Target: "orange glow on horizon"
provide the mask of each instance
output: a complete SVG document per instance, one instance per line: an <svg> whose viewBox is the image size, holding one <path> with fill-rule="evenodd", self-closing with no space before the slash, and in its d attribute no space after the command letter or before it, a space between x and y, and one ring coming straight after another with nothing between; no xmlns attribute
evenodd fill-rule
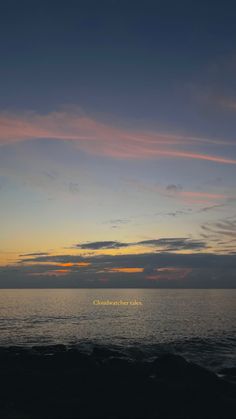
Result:
<svg viewBox="0 0 236 419"><path fill-rule="evenodd" d="M75 262L77 263L70 262L67 262L63 263L56 263L57 266L62 267L74 267L78 266L81 267L85 267L91 265L91 263L89 262Z"/></svg>
<svg viewBox="0 0 236 419"><path fill-rule="evenodd" d="M129 273L138 273L143 272L144 268L130 267L123 267L119 268L112 268L107 270L107 271L112 272Z"/></svg>

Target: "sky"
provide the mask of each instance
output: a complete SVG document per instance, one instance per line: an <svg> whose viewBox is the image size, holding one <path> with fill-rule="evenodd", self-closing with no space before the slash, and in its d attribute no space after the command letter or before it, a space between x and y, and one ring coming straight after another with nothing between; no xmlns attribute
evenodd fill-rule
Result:
<svg viewBox="0 0 236 419"><path fill-rule="evenodd" d="M50 287L236 288L236 131L236 25L236 3L232 0L178 0L56 0L10 0L0 2L0 187L1 200L0 213L1 224L0 247L0 288Z"/></svg>

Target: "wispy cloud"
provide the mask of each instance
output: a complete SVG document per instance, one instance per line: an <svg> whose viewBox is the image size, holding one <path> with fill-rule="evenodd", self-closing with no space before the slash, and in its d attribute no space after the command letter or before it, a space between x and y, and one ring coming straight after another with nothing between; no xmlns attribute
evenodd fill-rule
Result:
<svg viewBox="0 0 236 419"><path fill-rule="evenodd" d="M176 196L188 199L200 201L198 200L222 200L227 199L230 197L224 194L211 192L197 191L186 191L182 189L184 188L180 185L170 184L172 185L167 185L166 190L166 194L170 196ZM164 191L162 191L163 195Z"/></svg>
<svg viewBox="0 0 236 419"><path fill-rule="evenodd" d="M198 212L207 212L213 210L217 208L220 208L225 207L226 203L221 203L223 204L216 204L207 206L200 209L199 210Z"/></svg>
<svg viewBox="0 0 236 419"><path fill-rule="evenodd" d="M216 222L212 222L206 223L202 225L202 229L210 234L214 236L229 238L235 241L236 241L236 218L227 218L229 219L220 220Z"/></svg>
<svg viewBox="0 0 236 419"><path fill-rule="evenodd" d="M121 128L114 127L83 115L80 110L73 108L68 109L70 110L54 112L42 115L32 112L27 112L23 114L15 114L7 112L0 114L0 144L9 144L21 141L33 139L54 139L74 142L81 150L90 153L120 159L140 159L175 158L199 160L225 164L236 164L236 159L214 154L201 152L201 146L207 145L211 146L218 145L222 145L226 148L227 142L218 140L197 137L185 135L143 131L143 132L128 131Z"/></svg>
<svg viewBox="0 0 236 419"><path fill-rule="evenodd" d="M196 240L187 238L159 238L161 239L147 240L141 241L136 244L141 245L142 245L160 248L167 251L191 250L196 250L205 249L207 246L205 242L203 241Z"/></svg>
<svg viewBox="0 0 236 419"><path fill-rule="evenodd" d="M187 208L185 209L170 211L164 211L156 213L154 214L157 216L161 216L174 217L190 215L192 213L192 209L191 208Z"/></svg>
<svg viewBox="0 0 236 419"><path fill-rule="evenodd" d="M123 219L119 218L117 219L111 219L105 222L104 223L104 224L108 224L111 225L112 228L120 228L128 224L129 222L130 224L130 220L128 219Z"/></svg>
<svg viewBox="0 0 236 419"><path fill-rule="evenodd" d="M207 240L209 244L216 251L220 253L229 254L236 254L236 217L229 217L227 218L212 222L207 222L201 225L201 231L202 229L201 237Z"/></svg>
<svg viewBox="0 0 236 419"><path fill-rule="evenodd" d="M236 196L220 193L205 191L188 190L184 190L183 186L181 185L170 184L165 187L163 185L147 183L133 179L127 179L126 182L134 187L139 190L149 192L158 193L163 196L176 199L191 204L200 204L216 205L221 201L221 203L229 202L233 202L236 198Z"/></svg>

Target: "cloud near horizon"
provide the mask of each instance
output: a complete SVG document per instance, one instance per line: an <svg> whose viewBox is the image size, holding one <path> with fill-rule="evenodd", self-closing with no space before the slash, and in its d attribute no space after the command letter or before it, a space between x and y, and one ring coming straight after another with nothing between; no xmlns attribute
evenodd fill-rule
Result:
<svg viewBox="0 0 236 419"><path fill-rule="evenodd" d="M0 145L5 145L27 140L46 139L53 139L73 142L82 151L97 155L120 159L142 159L175 158L201 160L217 163L235 165L236 159L226 157L212 154L199 152L199 147L204 145L213 146L233 146L233 143L211 139L178 134L173 134L157 132L136 132L132 130L124 130L98 121L92 118L83 115L80 109L73 107L64 111L58 111L45 114L40 114L33 112L18 113L0 112Z"/></svg>
<svg viewBox="0 0 236 419"><path fill-rule="evenodd" d="M102 287L121 288L176 288L236 288L236 254L227 255L204 253L181 254L167 252L161 253L87 256L63 255L39 256L32 257L20 264L6 267L0 269L0 288L38 288L55 288L59 287L66 288L98 288Z"/></svg>
<svg viewBox="0 0 236 419"><path fill-rule="evenodd" d="M140 241L136 242L130 242L108 241L103 241L91 242L79 243L75 245L76 248L84 250L96 250L113 249L117 249L134 246L142 246L153 247L164 250L168 251L191 250L197 250L206 249L207 245L204 241L192 239L184 237L185 238L165 238L145 240Z"/></svg>

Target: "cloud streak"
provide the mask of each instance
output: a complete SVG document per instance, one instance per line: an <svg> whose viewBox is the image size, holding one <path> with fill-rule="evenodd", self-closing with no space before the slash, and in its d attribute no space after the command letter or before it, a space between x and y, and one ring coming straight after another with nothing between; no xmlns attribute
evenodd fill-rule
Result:
<svg viewBox="0 0 236 419"><path fill-rule="evenodd" d="M97 250L116 249L127 248L125 247L135 246L150 247L167 251L193 250L198 250L205 249L207 246L204 241L196 240L188 238L162 238L158 239L143 240L136 242L129 242L107 241L89 242L76 244L76 248L84 250Z"/></svg>
<svg viewBox="0 0 236 419"><path fill-rule="evenodd" d="M220 220L216 222L212 222L206 223L202 225L202 229L215 237L222 237L229 238L235 242L236 240L236 219L234 218L229 218L224 220Z"/></svg>
<svg viewBox="0 0 236 419"><path fill-rule="evenodd" d="M80 249L94 250L107 249L118 249L124 247L126 247L130 245L129 243L125 243L114 241L99 241L95 242L91 242L76 244L76 247Z"/></svg>
<svg viewBox="0 0 236 419"><path fill-rule="evenodd" d="M42 115L32 112L27 112L23 114L14 114L5 112L0 114L0 145L9 144L26 140L45 139L51 139L69 141L75 143L78 148L85 152L117 159L155 159L162 158L199 160L223 164L236 165L236 159L206 153L202 153L198 151L199 146L206 145L214 146L215 145L233 145L230 143L204 138L189 136L150 132L139 132L124 130L95 120L86 116L82 115L81 111L74 108L64 111L53 112Z"/></svg>

